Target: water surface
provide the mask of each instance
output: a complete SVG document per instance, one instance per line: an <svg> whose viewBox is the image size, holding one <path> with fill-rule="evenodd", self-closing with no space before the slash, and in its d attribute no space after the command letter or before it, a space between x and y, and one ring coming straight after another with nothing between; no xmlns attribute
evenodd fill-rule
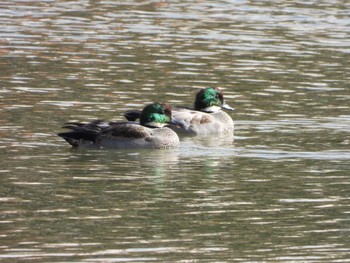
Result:
<svg viewBox="0 0 350 263"><path fill-rule="evenodd" d="M263 262L349 262L350 254L349 165L350 95L349 82L350 40L349 3L345 1L255 1L102 1L15 1L0 2L0 156L1 162L0 207L0 261L31 262ZM65 121L121 120L125 110L142 108L145 104L155 101L191 106L198 89L209 86L220 86L224 92L226 101L237 110L229 113L235 121L235 141L224 138L183 138L179 149L154 151L73 150L56 134Z"/></svg>

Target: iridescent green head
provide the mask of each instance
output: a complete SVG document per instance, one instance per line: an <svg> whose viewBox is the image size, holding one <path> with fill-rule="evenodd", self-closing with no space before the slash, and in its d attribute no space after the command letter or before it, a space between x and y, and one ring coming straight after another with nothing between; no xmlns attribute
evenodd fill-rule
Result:
<svg viewBox="0 0 350 263"><path fill-rule="evenodd" d="M171 106L161 103L152 103L144 108L141 114L140 121L141 125L158 128L165 126L167 124L172 122L172 117Z"/></svg>
<svg viewBox="0 0 350 263"><path fill-rule="evenodd" d="M223 108L231 110L233 110L233 108L232 108L226 104L225 105L223 94L218 88L206 88L204 89L203 89L197 93L195 102L194 106L195 110L207 112L216 112Z"/></svg>

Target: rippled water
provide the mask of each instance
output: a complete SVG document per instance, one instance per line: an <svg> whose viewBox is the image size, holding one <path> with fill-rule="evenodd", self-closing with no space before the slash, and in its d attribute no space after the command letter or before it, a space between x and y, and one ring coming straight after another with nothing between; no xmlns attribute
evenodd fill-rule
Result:
<svg viewBox="0 0 350 263"><path fill-rule="evenodd" d="M350 262L349 136L350 126L350 70L350 4L346 1L142 1L31 1L16 0L0 2L0 157L1 161L0 174L0 261L11 262L236 262ZM133 151L73 150L61 139L55 135L65 121L86 121L96 119L121 120L124 110L141 108L149 102L162 101L176 105L191 105L198 88L219 85L224 91L227 102L237 110L231 114L235 122L235 140L212 138L203 139L193 138L183 139L179 150Z"/></svg>

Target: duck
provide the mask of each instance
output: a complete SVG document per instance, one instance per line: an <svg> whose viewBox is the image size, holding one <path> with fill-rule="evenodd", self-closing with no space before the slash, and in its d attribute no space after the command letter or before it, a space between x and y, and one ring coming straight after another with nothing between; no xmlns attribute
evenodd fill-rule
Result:
<svg viewBox="0 0 350 263"><path fill-rule="evenodd" d="M108 122L101 120L96 120L89 123L69 122L62 127L71 130L57 134L69 143L73 148L92 147L112 149L171 149L179 146L179 138L175 131L165 126L170 125L182 125L172 119L172 110L171 106L161 103L153 103L145 106L140 115L140 122Z"/></svg>
<svg viewBox="0 0 350 263"><path fill-rule="evenodd" d="M218 88L209 87L200 90L196 95L193 109L182 107L173 108L173 117L177 124L167 125L180 136L196 136L225 135L229 135L233 136L234 130L234 123L230 115L223 111L222 109L231 110L235 110L225 102L223 92ZM140 115L140 111L131 110L124 113L124 116L129 120L136 120Z"/></svg>

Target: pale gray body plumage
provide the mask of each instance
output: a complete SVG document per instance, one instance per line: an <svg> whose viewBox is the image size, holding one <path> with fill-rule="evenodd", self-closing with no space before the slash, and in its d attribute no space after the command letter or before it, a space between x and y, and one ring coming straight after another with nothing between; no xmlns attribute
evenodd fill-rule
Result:
<svg viewBox="0 0 350 263"><path fill-rule="evenodd" d="M172 120L171 111L171 107L164 104L154 103L145 107L141 114L140 123L132 122L105 122L99 120L84 124L85 123L68 123L63 127L70 130L70 131L57 134L66 140L71 145L74 147L92 147L105 148L128 149L165 149L174 148L179 146L179 139L177 133L164 125L171 124L176 124L178 123Z"/></svg>
<svg viewBox="0 0 350 263"><path fill-rule="evenodd" d="M169 125L169 127L180 135L196 136L217 135L233 135L234 128L234 124L232 118L225 112L220 110L220 111L213 113L208 113L194 110L190 110L185 108L178 108L173 110L173 117L179 122L183 123L183 126L181 127L177 125Z"/></svg>
<svg viewBox="0 0 350 263"><path fill-rule="evenodd" d="M97 145L103 148L134 149L132 148L147 149L167 149L177 147L179 144L179 139L176 133L172 130L166 127L160 128L150 128L142 126L138 124L125 124L121 125L118 125L115 127L112 126L100 134L96 142Z"/></svg>

